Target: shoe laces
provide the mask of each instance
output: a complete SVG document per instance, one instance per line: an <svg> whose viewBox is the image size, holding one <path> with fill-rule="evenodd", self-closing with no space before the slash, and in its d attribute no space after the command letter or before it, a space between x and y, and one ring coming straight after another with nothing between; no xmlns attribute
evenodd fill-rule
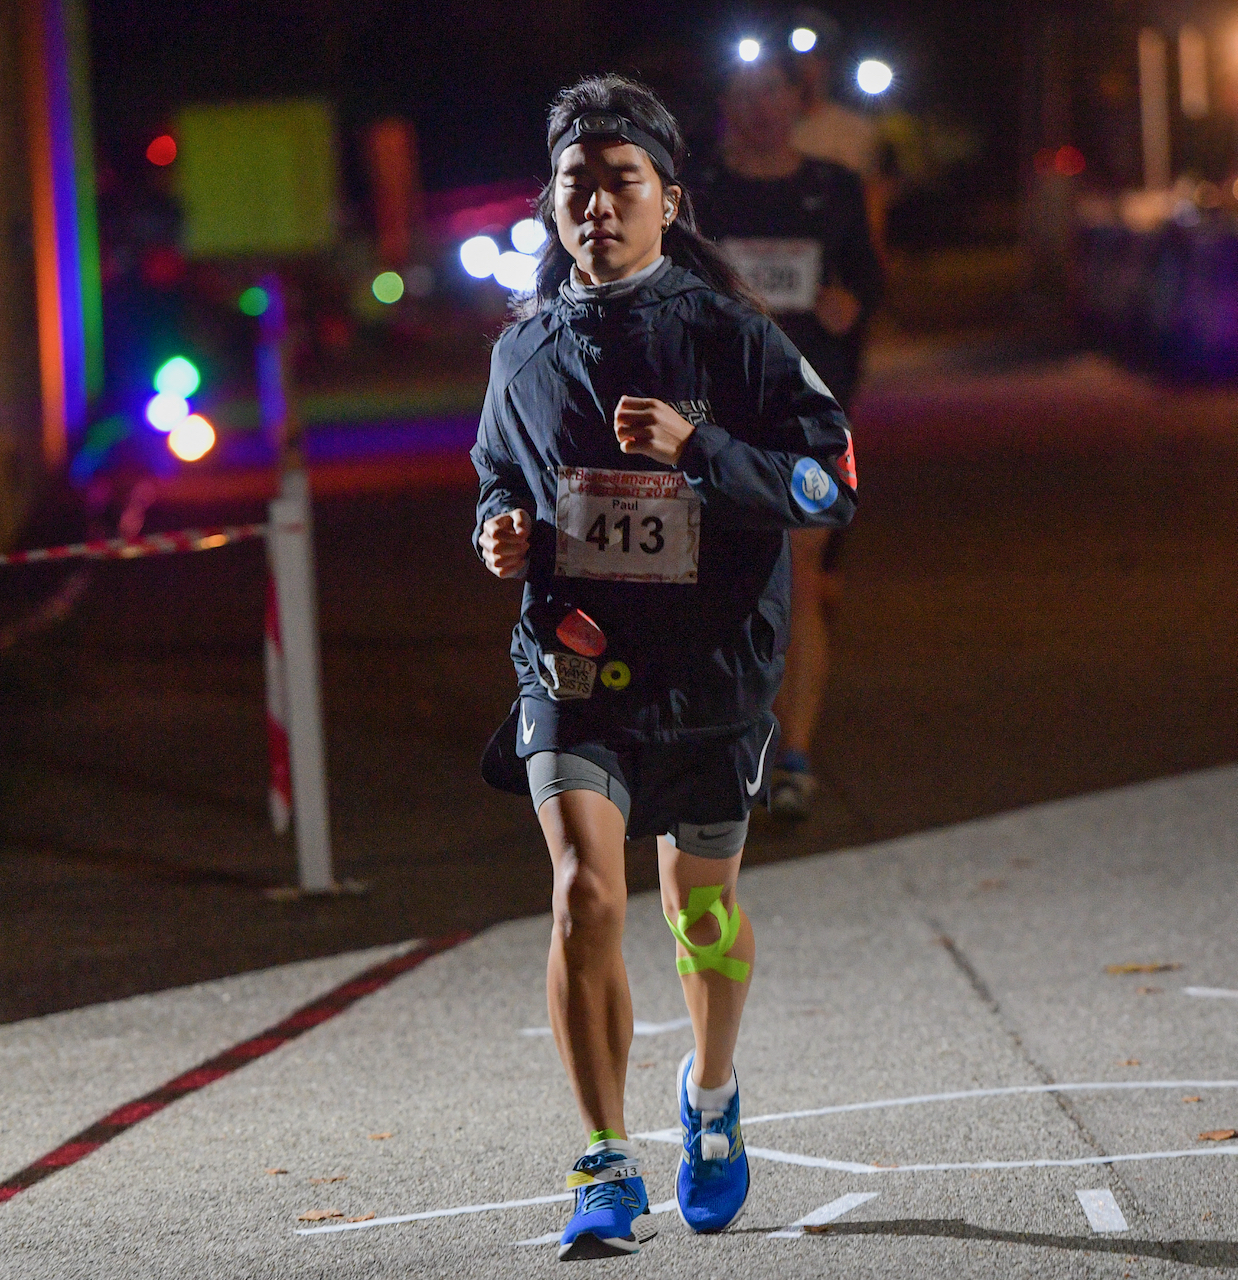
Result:
<svg viewBox="0 0 1238 1280"><path fill-rule="evenodd" d="M578 1188L577 1212L590 1212L612 1208L621 1203L633 1212L639 1205L639 1199L629 1187L625 1178L610 1181L595 1183ZM575 1171L595 1174L611 1165L619 1163L631 1163L630 1159L617 1152L601 1152L591 1155L584 1155L574 1166Z"/></svg>

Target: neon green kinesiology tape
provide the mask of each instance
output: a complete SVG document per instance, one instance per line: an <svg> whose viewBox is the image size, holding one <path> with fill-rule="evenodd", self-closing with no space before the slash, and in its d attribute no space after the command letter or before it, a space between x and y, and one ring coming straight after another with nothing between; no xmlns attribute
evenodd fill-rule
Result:
<svg viewBox="0 0 1238 1280"><path fill-rule="evenodd" d="M686 910L680 910L676 922L665 916L669 928L676 939L690 954L676 960L677 970L681 975L713 970L736 982L746 982L751 968L749 963L732 959L728 955L737 940L741 919L738 904L734 906L729 916L721 902L724 885L691 888ZM687 938L687 931L708 913L715 917L720 927L720 937L709 945L698 945Z"/></svg>

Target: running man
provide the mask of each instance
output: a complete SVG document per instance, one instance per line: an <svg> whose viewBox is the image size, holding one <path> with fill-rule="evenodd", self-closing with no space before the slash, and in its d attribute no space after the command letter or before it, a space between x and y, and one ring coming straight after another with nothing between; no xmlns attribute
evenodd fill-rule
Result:
<svg viewBox="0 0 1238 1280"><path fill-rule="evenodd" d="M696 1047L680 1063L676 1086L685 1142L675 1188L680 1217L695 1232L723 1231L740 1215L750 1186L733 1055L756 952L751 927L735 897L750 808L765 795L778 725L770 709L782 672L789 603L788 529L843 526L854 512L845 417L812 367L748 297L716 248L697 233L691 200L680 179L686 151L679 125L650 90L613 75L565 89L549 116L551 175L537 210L551 234L540 259L536 294L497 342L473 460L481 485L475 543L487 567L500 578L525 577L523 604L511 647L520 697L482 762L488 782L532 796L554 869L553 920L547 980L550 1021L589 1138L566 1183L578 1194L558 1252L563 1261L631 1254L639 1248L633 1224L650 1203L624 1123L624 1089L634 1020L621 946L626 908L625 838L656 835L663 909L672 935Z"/></svg>
<svg viewBox="0 0 1238 1280"><path fill-rule="evenodd" d="M870 237L860 178L840 164L805 158L792 144L801 99L794 77L796 55L776 42L752 64L734 63L723 97L724 127L720 156L706 163L694 182L702 230L715 239L745 282L761 296L779 324L827 384L838 403L847 410L858 379L865 322L881 297L884 276ZM818 785L809 765L812 742L820 720L829 666L830 630L843 591L839 563L843 534L828 527L807 527L791 532L793 610L785 678L776 709L783 731L772 793L773 813L789 819L806 819Z"/></svg>

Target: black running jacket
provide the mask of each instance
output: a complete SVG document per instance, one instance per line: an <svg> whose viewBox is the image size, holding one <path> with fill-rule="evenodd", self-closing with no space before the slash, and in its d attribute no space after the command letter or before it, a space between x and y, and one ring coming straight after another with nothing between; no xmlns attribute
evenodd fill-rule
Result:
<svg viewBox="0 0 1238 1280"><path fill-rule="evenodd" d="M521 507L536 517L523 601L511 648L522 699L534 699L543 731L519 755L597 738L615 743L666 742L742 732L768 716L782 676L790 605L789 529L811 526L845 527L855 511L855 471L844 414L814 370L768 316L716 292L687 270L668 263L631 295L604 302L573 303L560 295L504 332L493 349L489 384L472 458L480 480L475 547L486 519ZM587 509L592 529L575 528L574 561L563 559L563 491L570 477L590 479L602 472L683 473L690 507L695 496L700 530L695 582L609 580L563 572L605 548L614 563L640 570L665 560L660 517L644 515L617 498ZM622 394L660 398L696 425L676 468L620 450L613 428L614 410ZM592 658L573 652L555 634L562 616L575 607L595 621L606 637L605 653Z"/></svg>

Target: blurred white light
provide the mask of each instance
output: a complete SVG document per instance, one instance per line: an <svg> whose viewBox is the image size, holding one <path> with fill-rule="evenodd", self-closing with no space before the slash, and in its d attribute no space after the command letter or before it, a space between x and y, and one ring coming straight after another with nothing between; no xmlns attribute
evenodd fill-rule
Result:
<svg viewBox="0 0 1238 1280"><path fill-rule="evenodd" d="M818 37L814 30L804 27L799 27L792 31L790 38L791 47L797 52L804 53L811 51L816 45Z"/></svg>
<svg viewBox="0 0 1238 1280"><path fill-rule="evenodd" d="M892 84L893 74L891 68L881 61L870 59L860 63L856 75L857 82L861 90L870 95L875 95L885 92Z"/></svg>
<svg viewBox="0 0 1238 1280"><path fill-rule="evenodd" d="M536 254L547 239L547 232L541 221L531 218L526 218L513 225L510 231L511 242L516 250L524 254Z"/></svg>
<svg viewBox="0 0 1238 1280"><path fill-rule="evenodd" d="M748 62L753 62L759 57L761 49L760 43L756 40L751 38L745 38L738 43L738 54L741 60Z"/></svg>
<svg viewBox="0 0 1238 1280"><path fill-rule="evenodd" d="M195 414L188 417L174 429L168 438L168 445L171 452L182 461L192 462L201 459L216 443L216 434L212 426L205 418Z"/></svg>
<svg viewBox="0 0 1238 1280"><path fill-rule="evenodd" d="M534 290L536 283L537 260L529 255L513 251L506 251L499 256L493 272L496 281L505 288L520 293L528 293Z"/></svg>
<svg viewBox="0 0 1238 1280"><path fill-rule="evenodd" d="M482 235L473 237L463 243L460 248L460 260L466 272L474 278L483 279L494 273L499 257L499 251L496 242L489 236Z"/></svg>
<svg viewBox="0 0 1238 1280"><path fill-rule="evenodd" d="M190 412L189 404L183 397L170 392L160 392L151 398L146 407L146 417L151 426L162 432L169 432L188 417Z"/></svg>

